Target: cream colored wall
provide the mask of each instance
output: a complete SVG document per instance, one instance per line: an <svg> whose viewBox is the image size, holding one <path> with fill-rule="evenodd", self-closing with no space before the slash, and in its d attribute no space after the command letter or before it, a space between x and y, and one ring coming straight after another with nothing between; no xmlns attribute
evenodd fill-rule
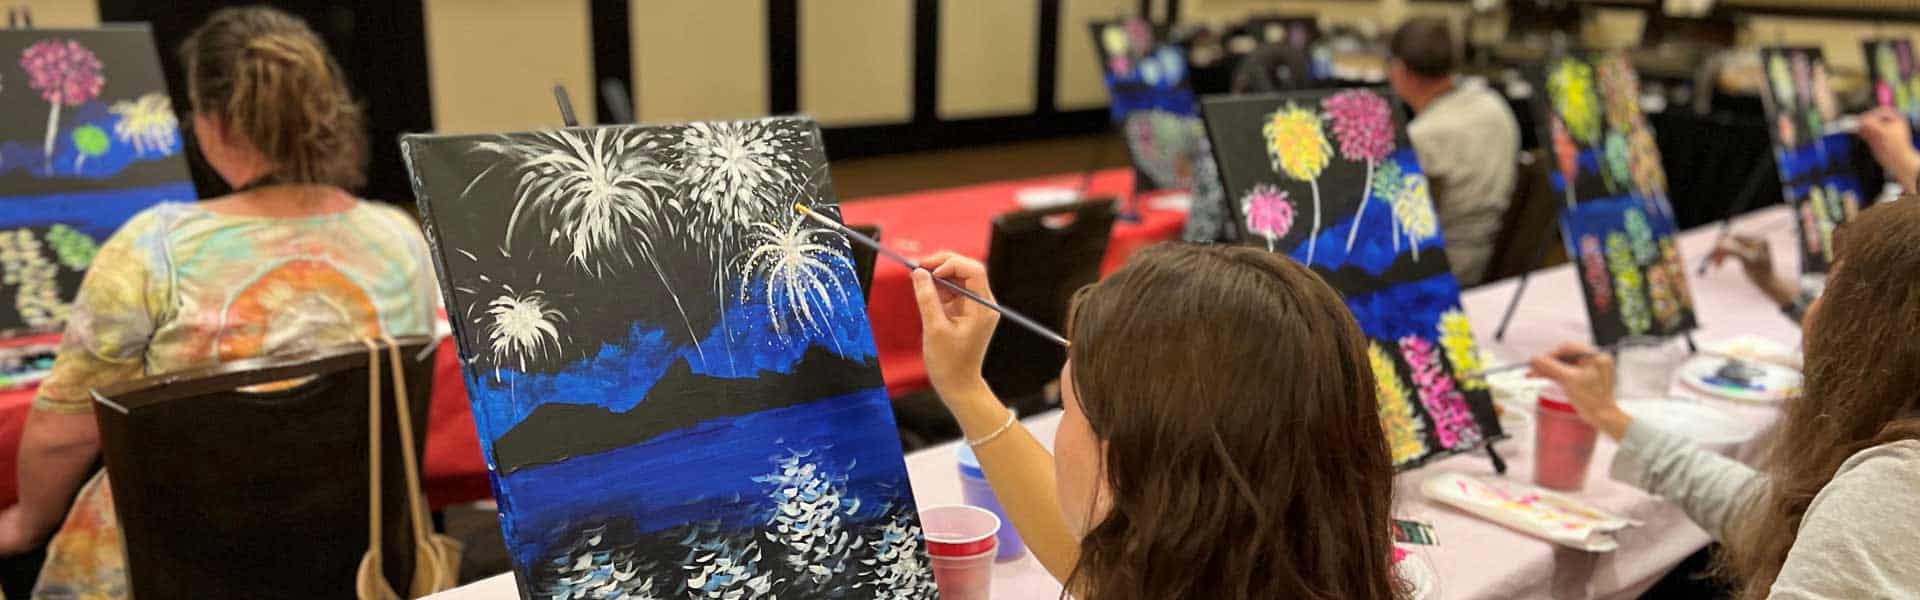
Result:
<svg viewBox="0 0 1920 600"><path fill-rule="evenodd" d="M938 116L943 119L1029 114L1035 111L1038 32L1038 4L1032 0L944 0L940 2L939 63L936 106Z"/></svg>
<svg viewBox="0 0 1920 600"><path fill-rule="evenodd" d="M912 117L913 3L903 0L807 0L800 3L799 28L799 111L813 116L824 125L858 125L909 121Z"/></svg>
<svg viewBox="0 0 1920 600"><path fill-rule="evenodd" d="M507 131L559 125L560 119L550 88L557 83L566 86L581 122L592 123L597 95L593 81L588 0L545 0L533 3L514 0L423 0L434 126L441 132Z"/></svg>
<svg viewBox="0 0 1920 600"><path fill-rule="evenodd" d="M674 122L696 120L753 118L768 114L766 0L643 0L630 3L634 98L639 106L637 117L644 122Z"/></svg>
<svg viewBox="0 0 1920 600"><path fill-rule="evenodd" d="M1130 0L1062 0L1061 5L1056 46L1056 74L1055 107L1060 110L1076 110L1105 107L1108 100L1103 74L1088 24L1094 20L1108 20L1130 15L1138 5Z"/></svg>
<svg viewBox="0 0 1920 600"><path fill-rule="evenodd" d="M0 8L24 7L29 10L36 28L88 28L97 26L100 22L97 0L0 0Z"/></svg>

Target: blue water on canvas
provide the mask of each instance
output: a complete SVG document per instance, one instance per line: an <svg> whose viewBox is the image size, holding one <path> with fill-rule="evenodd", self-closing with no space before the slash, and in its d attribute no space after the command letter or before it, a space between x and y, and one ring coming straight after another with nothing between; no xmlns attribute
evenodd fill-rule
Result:
<svg viewBox="0 0 1920 600"><path fill-rule="evenodd" d="M154 186L111 190L20 196L0 196L0 229L63 223L102 241L133 215L146 208L163 201L191 202L198 198L192 182L184 181Z"/></svg>
<svg viewBox="0 0 1920 600"><path fill-rule="evenodd" d="M1347 266L1355 266L1372 275L1378 275L1393 265L1400 255L1412 252L1412 244L1403 232L1396 246L1391 232L1396 226L1390 199L1369 197L1365 211L1355 211L1358 220L1351 218L1332 223L1322 228L1314 249L1314 266L1331 271ZM1403 176L1425 175L1412 148L1400 148L1387 159L1396 162ZM1418 241L1420 251L1440 252L1444 245L1443 235L1435 235ZM1300 243L1287 256L1304 264L1307 258L1308 244ZM1362 230L1355 238L1351 252L1346 247L1349 234L1355 226ZM1312 218L1303 214L1295 219L1303 220Z"/></svg>
<svg viewBox="0 0 1920 600"><path fill-rule="evenodd" d="M868 493L850 520L858 522L876 518L896 501L911 497L910 486L897 466L898 448L885 389L877 387L863 392L733 418L712 420L632 446L525 469L501 477L518 520L513 527L524 532L567 532L591 523L570 521L570 515L631 519L642 533L693 522L713 521L728 529L749 529L765 523L772 505L765 496L766 485L752 479L776 471L775 461L787 454L769 454L769 447L809 453L809 460L848 478L847 489ZM526 565L549 550L544 547L564 540L522 540L510 549Z"/></svg>

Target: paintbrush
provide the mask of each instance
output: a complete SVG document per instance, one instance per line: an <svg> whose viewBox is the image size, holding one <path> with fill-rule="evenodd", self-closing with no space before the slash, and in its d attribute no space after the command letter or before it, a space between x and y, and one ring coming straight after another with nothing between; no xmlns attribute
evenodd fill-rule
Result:
<svg viewBox="0 0 1920 600"><path fill-rule="evenodd" d="M937 276L932 278L933 282L1000 314L1015 323L1063 347L1070 347L1070 342L1059 334L1023 315L980 296L949 280ZM833 229L849 238L875 250L881 255L900 263L913 270L926 270L914 260L888 249L876 240L812 211L803 205L795 203L794 209L807 218Z"/></svg>
<svg viewBox="0 0 1920 600"><path fill-rule="evenodd" d="M1524 369L1530 367L1530 362L1519 362L1480 370L1475 375L1483 377ZM1564 362L1577 363L1599 354L1596 352L1579 352L1571 354L1555 357Z"/></svg>

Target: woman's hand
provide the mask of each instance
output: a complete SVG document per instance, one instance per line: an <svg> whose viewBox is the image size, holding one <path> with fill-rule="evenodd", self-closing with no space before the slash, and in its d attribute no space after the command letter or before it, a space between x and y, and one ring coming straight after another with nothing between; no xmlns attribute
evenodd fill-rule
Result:
<svg viewBox="0 0 1920 600"><path fill-rule="evenodd" d="M937 277L957 283L975 294L991 300L993 296L987 281L985 268L979 261L949 252L943 251L921 260L922 268L911 273L923 327L923 355L930 380L937 394L953 408L952 403L961 398L990 392L981 372L987 347L999 318L998 313L935 283L932 278Z"/></svg>
<svg viewBox="0 0 1920 600"><path fill-rule="evenodd" d="M1565 342L1548 353L1536 356L1529 362L1532 375L1553 381L1563 390L1568 401L1583 419L1611 437L1618 439L1624 436L1633 418L1619 408L1614 397L1615 365L1611 356L1583 343Z"/></svg>
<svg viewBox="0 0 1920 600"><path fill-rule="evenodd" d="M1911 193L1920 185L1920 150L1916 150L1913 144L1913 132L1911 126L1899 113L1888 107L1879 107L1860 115L1858 135L1869 147L1875 159L1887 173L1888 177L1898 182Z"/></svg>
<svg viewBox="0 0 1920 600"><path fill-rule="evenodd" d="M1708 259L1716 267L1730 257L1739 261L1747 278L1779 305L1791 304L1799 294L1796 286L1780 278L1774 270L1770 246L1765 239L1739 235L1725 237L1712 251Z"/></svg>

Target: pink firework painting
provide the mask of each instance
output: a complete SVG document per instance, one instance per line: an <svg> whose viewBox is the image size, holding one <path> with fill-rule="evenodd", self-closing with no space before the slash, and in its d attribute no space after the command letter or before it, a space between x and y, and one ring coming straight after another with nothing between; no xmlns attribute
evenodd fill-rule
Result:
<svg viewBox="0 0 1920 600"><path fill-rule="evenodd" d="M1395 147L1391 108L1386 99L1367 89L1355 89L1336 94L1322 100L1322 108L1330 120L1342 157L1350 161L1364 161L1367 166L1366 182L1372 182L1374 170L1380 162L1386 160ZM1362 198L1354 218L1355 227L1350 228L1346 242L1346 251L1351 252L1360 229L1358 225L1371 199L1371 185L1362 186Z"/></svg>
<svg viewBox="0 0 1920 600"><path fill-rule="evenodd" d="M49 163L47 169L52 172L51 160L62 106L76 107L99 95L105 82L102 72L102 63L96 55L77 41L69 40L46 40L33 44L23 51L19 63L28 76L28 86L36 90L43 99L51 105L43 151Z"/></svg>

